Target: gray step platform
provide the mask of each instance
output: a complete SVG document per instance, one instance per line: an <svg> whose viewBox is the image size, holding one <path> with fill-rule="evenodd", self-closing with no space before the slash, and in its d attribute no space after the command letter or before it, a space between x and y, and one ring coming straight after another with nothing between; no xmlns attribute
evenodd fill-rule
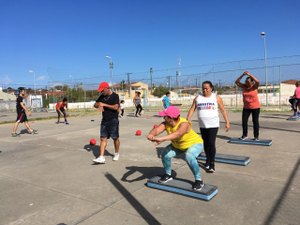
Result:
<svg viewBox="0 0 300 225"><path fill-rule="evenodd" d="M146 185L149 187L158 189L183 195L191 197L208 201L212 199L218 192L218 191L217 187L212 185L204 184L204 186L201 190L197 191L193 190L192 188L192 184L188 182L176 179L174 179L165 183L160 183L157 181L161 178L158 176L156 176L148 180Z"/></svg>
<svg viewBox="0 0 300 225"><path fill-rule="evenodd" d="M300 116L292 116L290 117L286 120L295 121L296 121L300 119Z"/></svg>
<svg viewBox="0 0 300 225"><path fill-rule="evenodd" d="M259 141L255 141L252 139L240 140L242 139L236 138L232 138L228 141L229 143L240 144L256 145L265 146L271 146L272 144L272 140L260 139Z"/></svg>
<svg viewBox="0 0 300 225"><path fill-rule="evenodd" d="M249 164L251 160L250 161L250 157L246 156L229 155L227 154L216 154L215 157L215 162L225 163L229 164L240 165L245 166ZM202 152L197 158L198 160L202 160L204 161L206 160L206 156L205 153Z"/></svg>

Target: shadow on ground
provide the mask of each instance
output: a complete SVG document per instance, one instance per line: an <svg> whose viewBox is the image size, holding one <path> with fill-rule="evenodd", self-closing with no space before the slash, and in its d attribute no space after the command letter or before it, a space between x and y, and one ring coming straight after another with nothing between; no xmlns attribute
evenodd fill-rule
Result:
<svg viewBox="0 0 300 225"><path fill-rule="evenodd" d="M232 138L224 135L217 135L217 138L225 140L229 140Z"/></svg>
<svg viewBox="0 0 300 225"><path fill-rule="evenodd" d="M99 145L92 145L88 144L84 146L84 149L89 152L92 152L94 156L95 158L96 156L96 158L100 156L100 152ZM106 150L105 149L104 156L113 156L111 157L115 156L109 152Z"/></svg>
<svg viewBox="0 0 300 225"><path fill-rule="evenodd" d="M160 176L164 174L165 172L163 166L159 167L142 167L134 166L125 167L127 168L125 169L128 170L123 176L121 179L122 181L127 182L129 183L146 179L149 179L155 176ZM133 179L128 178L133 174L137 173L136 172L140 174L140 176ZM176 172L172 170L172 176L176 178L177 174Z"/></svg>

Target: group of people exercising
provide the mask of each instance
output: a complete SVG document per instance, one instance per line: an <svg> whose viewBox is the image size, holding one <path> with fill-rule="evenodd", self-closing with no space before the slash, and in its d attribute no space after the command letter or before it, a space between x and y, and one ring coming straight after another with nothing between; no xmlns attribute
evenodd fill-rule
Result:
<svg viewBox="0 0 300 225"><path fill-rule="evenodd" d="M199 94L194 100L186 118L184 118L180 115L180 111L177 107L170 104L168 92L163 100L165 109L158 114L165 119L161 124L151 130L147 136L148 140L157 144L167 141L172 142L162 151L162 162L166 173L160 178L159 182L164 183L172 179L171 168L171 159L175 156L181 154L185 154L185 159L195 178L193 189L200 190L204 185L203 181L201 177L197 158L204 148L206 159L205 167L208 172L215 172L216 137L220 125L218 111L224 116L226 132L230 129L230 122L222 100L214 91L214 87L210 81L205 81L202 85L202 94ZM119 124L118 117L119 99L118 95L111 90L108 83L102 82L99 86L98 92L101 93L94 106L102 112L102 119L100 131L100 156L92 161L96 163L105 163L104 150L107 144L107 139L111 137L114 142L115 152L113 160L115 161L119 159L119 149L120 145L119 136ZM247 138L247 121L251 113L253 115L255 126L254 137L257 141L259 137L259 126L258 119L260 108L257 93L257 89L259 85L259 80L246 71L236 80L236 84L243 89L244 102L243 119L243 134L241 139ZM191 118L196 110L201 133L201 137L192 129ZM139 93L137 93L133 101L137 107L136 116L140 115L140 106L141 102ZM241 77L247 76L245 84L240 82ZM164 136L159 135L164 132L168 133Z"/></svg>
<svg viewBox="0 0 300 225"><path fill-rule="evenodd" d="M148 140L158 145L166 141L172 142L165 147L162 153L162 161L165 172L158 182L165 183L172 179L171 166L171 159L177 155L184 154L186 161L194 176L195 180L193 187L194 190L201 190L204 185L197 160L200 153L204 150L206 157L205 167L208 172L215 173L216 137L220 126L219 111L220 111L225 121L225 127L226 133L230 128L230 122L221 97L215 93L213 84L209 81L202 82L202 93L195 97L186 117L182 117L179 109L170 103L170 92L167 93L163 100L165 110L159 112L159 116L163 117L164 121L156 127L151 130L147 136ZM115 151L113 159L115 161L119 160L119 150L120 146L119 135L119 120L118 120L120 108L119 95L112 91L107 82L102 82L99 86L98 92L101 93L94 106L102 113L102 118L100 128L100 156L92 160L96 163L105 164L105 159L104 154L107 143L107 139L112 138L114 142L114 147ZM260 103L258 97L259 80L247 71L246 71L238 77L235 82L238 87L242 88L243 100L242 125L243 131L240 139L244 140L248 138L248 119L252 113L254 140L259 142L259 125ZM17 100L18 117L11 136L16 136L16 130L20 122L24 121L29 133L38 131L31 129L24 114L28 111L22 102L24 94L24 90L22 90ZM60 121L60 114L64 115L65 123L68 124L65 111L67 107L67 99L65 98L56 105L56 109L58 114L58 124ZM300 91L299 82L297 82L295 92L291 102L295 114L297 114L297 106L300 101ZM201 138L192 128L191 119L196 110L201 134ZM140 116L142 110L140 93L136 92L134 99L134 103L136 107L136 116ZM241 82L242 77L246 77L245 82ZM159 135L164 132L168 133L163 136Z"/></svg>

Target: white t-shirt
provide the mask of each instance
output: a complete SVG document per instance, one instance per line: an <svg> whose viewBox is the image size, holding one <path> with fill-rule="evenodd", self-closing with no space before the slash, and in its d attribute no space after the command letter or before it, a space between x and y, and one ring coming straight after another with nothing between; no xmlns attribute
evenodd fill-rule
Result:
<svg viewBox="0 0 300 225"><path fill-rule="evenodd" d="M215 128L219 127L219 122L218 105L216 95L215 93L212 93L210 97L205 97L201 94L197 97L196 102L196 106L198 118L198 120L200 128Z"/></svg>

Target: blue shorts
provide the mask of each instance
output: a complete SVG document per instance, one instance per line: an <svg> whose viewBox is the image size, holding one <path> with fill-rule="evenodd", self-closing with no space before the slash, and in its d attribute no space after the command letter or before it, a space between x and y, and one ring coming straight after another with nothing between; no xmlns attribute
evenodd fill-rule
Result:
<svg viewBox="0 0 300 225"><path fill-rule="evenodd" d="M109 139L110 137L114 140L118 139L119 137L119 123L118 119L113 119L109 121L103 121L101 122L100 131L100 138L105 138Z"/></svg>

